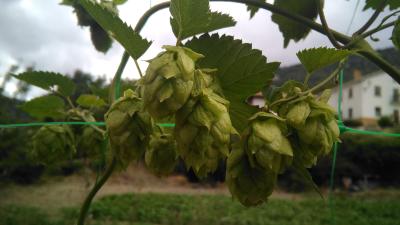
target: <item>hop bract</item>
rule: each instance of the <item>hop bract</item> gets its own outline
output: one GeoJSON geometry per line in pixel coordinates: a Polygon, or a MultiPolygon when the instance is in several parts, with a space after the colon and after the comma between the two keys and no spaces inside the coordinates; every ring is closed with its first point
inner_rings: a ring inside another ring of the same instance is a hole
{"type": "Polygon", "coordinates": [[[248,206],[252,206],[261,204],[265,202],[272,193],[274,188],[277,177],[277,174],[272,171],[272,170],[267,169],[254,165],[253,167],[249,161],[247,156],[241,147],[237,147],[230,154],[227,161],[227,166],[226,181],[229,189],[233,197],[239,200],[243,205],[248,206]]]}
{"type": "Polygon", "coordinates": [[[167,134],[153,134],[150,139],[149,147],[146,151],[145,156],[145,162],[149,169],[154,173],[159,176],[167,175],[171,173],[174,169],[178,161],[177,162],[178,157],[176,147],[176,143],[174,139],[171,135],[167,134]]]}
{"type": "Polygon", "coordinates": [[[175,135],[178,146],[178,151],[188,167],[191,167],[199,177],[203,177],[208,173],[216,170],[220,160],[226,157],[229,151],[230,135],[234,132],[228,111],[228,106],[229,102],[209,89],[204,89],[194,98],[190,99],[184,107],[177,112],[176,119],[175,135]]]}
{"type": "Polygon", "coordinates": [[[275,173],[281,173],[292,163],[293,151],[289,140],[286,138],[287,132],[286,124],[278,117],[272,114],[264,112],[258,112],[250,120],[249,127],[246,129],[242,138],[243,146],[249,157],[250,163],[272,171],[275,173]]]}
{"type": "Polygon", "coordinates": [[[33,150],[32,155],[35,159],[41,163],[48,165],[54,164],[66,160],[71,159],[76,152],[74,135],[72,131],[69,126],[63,125],[57,125],[55,126],[44,126],[39,129],[33,137],[33,150]]]}
{"type": "Polygon", "coordinates": [[[144,77],[142,81],[143,89],[143,98],[145,107],[153,118],[159,118],[174,114],[179,109],[185,104],[189,97],[193,87],[193,83],[195,67],[195,61],[203,56],[185,47],[165,46],[166,51],[160,54],[155,58],[151,60],[144,77]]]}
{"type": "Polygon", "coordinates": [[[110,141],[110,144],[113,155],[117,160],[120,166],[126,168],[131,161],[140,159],[144,153],[149,140],[148,138],[152,132],[152,128],[153,126],[151,117],[147,113],[143,112],[143,105],[142,101],[132,90],[128,89],[124,94],[124,96],[115,102],[114,102],[105,116],[105,120],[110,141]]]}

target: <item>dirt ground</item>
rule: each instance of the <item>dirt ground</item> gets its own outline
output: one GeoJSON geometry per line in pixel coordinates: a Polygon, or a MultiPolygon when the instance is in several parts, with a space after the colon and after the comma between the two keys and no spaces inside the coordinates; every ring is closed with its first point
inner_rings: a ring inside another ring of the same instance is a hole
{"type": "MultiPolygon", "coordinates": [[[[66,177],[47,178],[35,184],[27,186],[11,185],[10,184],[0,187],[0,204],[23,204],[27,206],[44,207],[48,209],[56,210],[60,208],[80,205],[88,193],[96,178],[96,174],[85,172],[66,177]]],[[[159,178],[151,174],[141,165],[130,166],[125,172],[115,173],[99,192],[95,198],[113,194],[154,192],[157,193],[199,194],[214,194],[229,195],[229,192],[224,184],[218,184],[214,187],[204,184],[197,184],[189,183],[184,176],[174,175],[163,178],[159,178]]],[[[299,196],[275,191],[272,197],[281,198],[297,199],[302,198],[299,196]]]]}

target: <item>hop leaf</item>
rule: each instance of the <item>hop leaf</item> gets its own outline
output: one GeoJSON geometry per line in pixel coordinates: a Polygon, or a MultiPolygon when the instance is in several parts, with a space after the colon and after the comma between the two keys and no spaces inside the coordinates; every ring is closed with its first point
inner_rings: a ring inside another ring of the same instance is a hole
{"type": "Polygon", "coordinates": [[[142,111],[143,107],[142,100],[136,96],[136,95],[132,90],[128,89],[124,94],[124,96],[115,102],[113,104],[105,116],[105,120],[110,140],[110,144],[113,155],[117,160],[119,164],[122,168],[126,168],[131,161],[140,159],[144,153],[149,140],[148,140],[151,133],[153,125],[150,116],[146,113],[142,111]]]}
{"type": "Polygon", "coordinates": [[[62,161],[66,160],[71,159],[76,152],[74,135],[72,131],[68,126],[64,125],[59,125],[55,126],[43,126],[37,131],[33,137],[33,144],[32,157],[37,161],[44,164],[48,165],[55,164],[62,161]]]}

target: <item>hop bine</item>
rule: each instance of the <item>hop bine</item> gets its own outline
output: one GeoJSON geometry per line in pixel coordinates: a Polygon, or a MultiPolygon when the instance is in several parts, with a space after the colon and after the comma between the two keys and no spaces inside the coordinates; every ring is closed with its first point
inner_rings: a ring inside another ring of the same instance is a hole
{"type": "Polygon", "coordinates": [[[71,159],[76,152],[74,135],[72,131],[69,126],[65,125],[56,125],[54,126],[44,126],[39,129],[33,137],[33,148],[32,157],[41,163],[48,165],[55,164],[62,161],[66,160],[71,159]]]}
{"type": "Polygon", "coordinates": [[[110,141],[110,144],[113,155],[117,160],[119,164],[122,168],[126,168],[131,161],[140,159],[144,153],[149,141],[149,137],[152,133],[153,123],[151,118],[147,113],[143,111],[143,105],[142,100],[131,90],[129,89],[124,92],[124,96],[114,102],[105,116],[105,120],[110,141]]]}
{"type": "Polygon", "coordinates": [[[146,73],[141,82],[143,86],[143,97],[144,105],[152,117],[157,118],[161,118],[167,116],[172,115],[185,104],[189,97],[193,88],[195,67],[195,61],[204,56],[184,47],[168,46],[163,47],[167,50],[160,54],[155,58],[151,60],[146,72],[146,73]]]}

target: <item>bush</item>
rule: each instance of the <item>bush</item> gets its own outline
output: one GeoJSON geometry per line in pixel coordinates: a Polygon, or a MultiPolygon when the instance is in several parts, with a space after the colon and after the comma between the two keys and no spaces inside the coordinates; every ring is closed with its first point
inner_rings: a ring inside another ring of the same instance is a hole
{"type": "Polygon", "coordinates": [[[390,117],[384,116],[385,117],[381,117],[378,121],[378,125],[383,128],[392,127],[394,126],[394,124],[390,117]]]}

